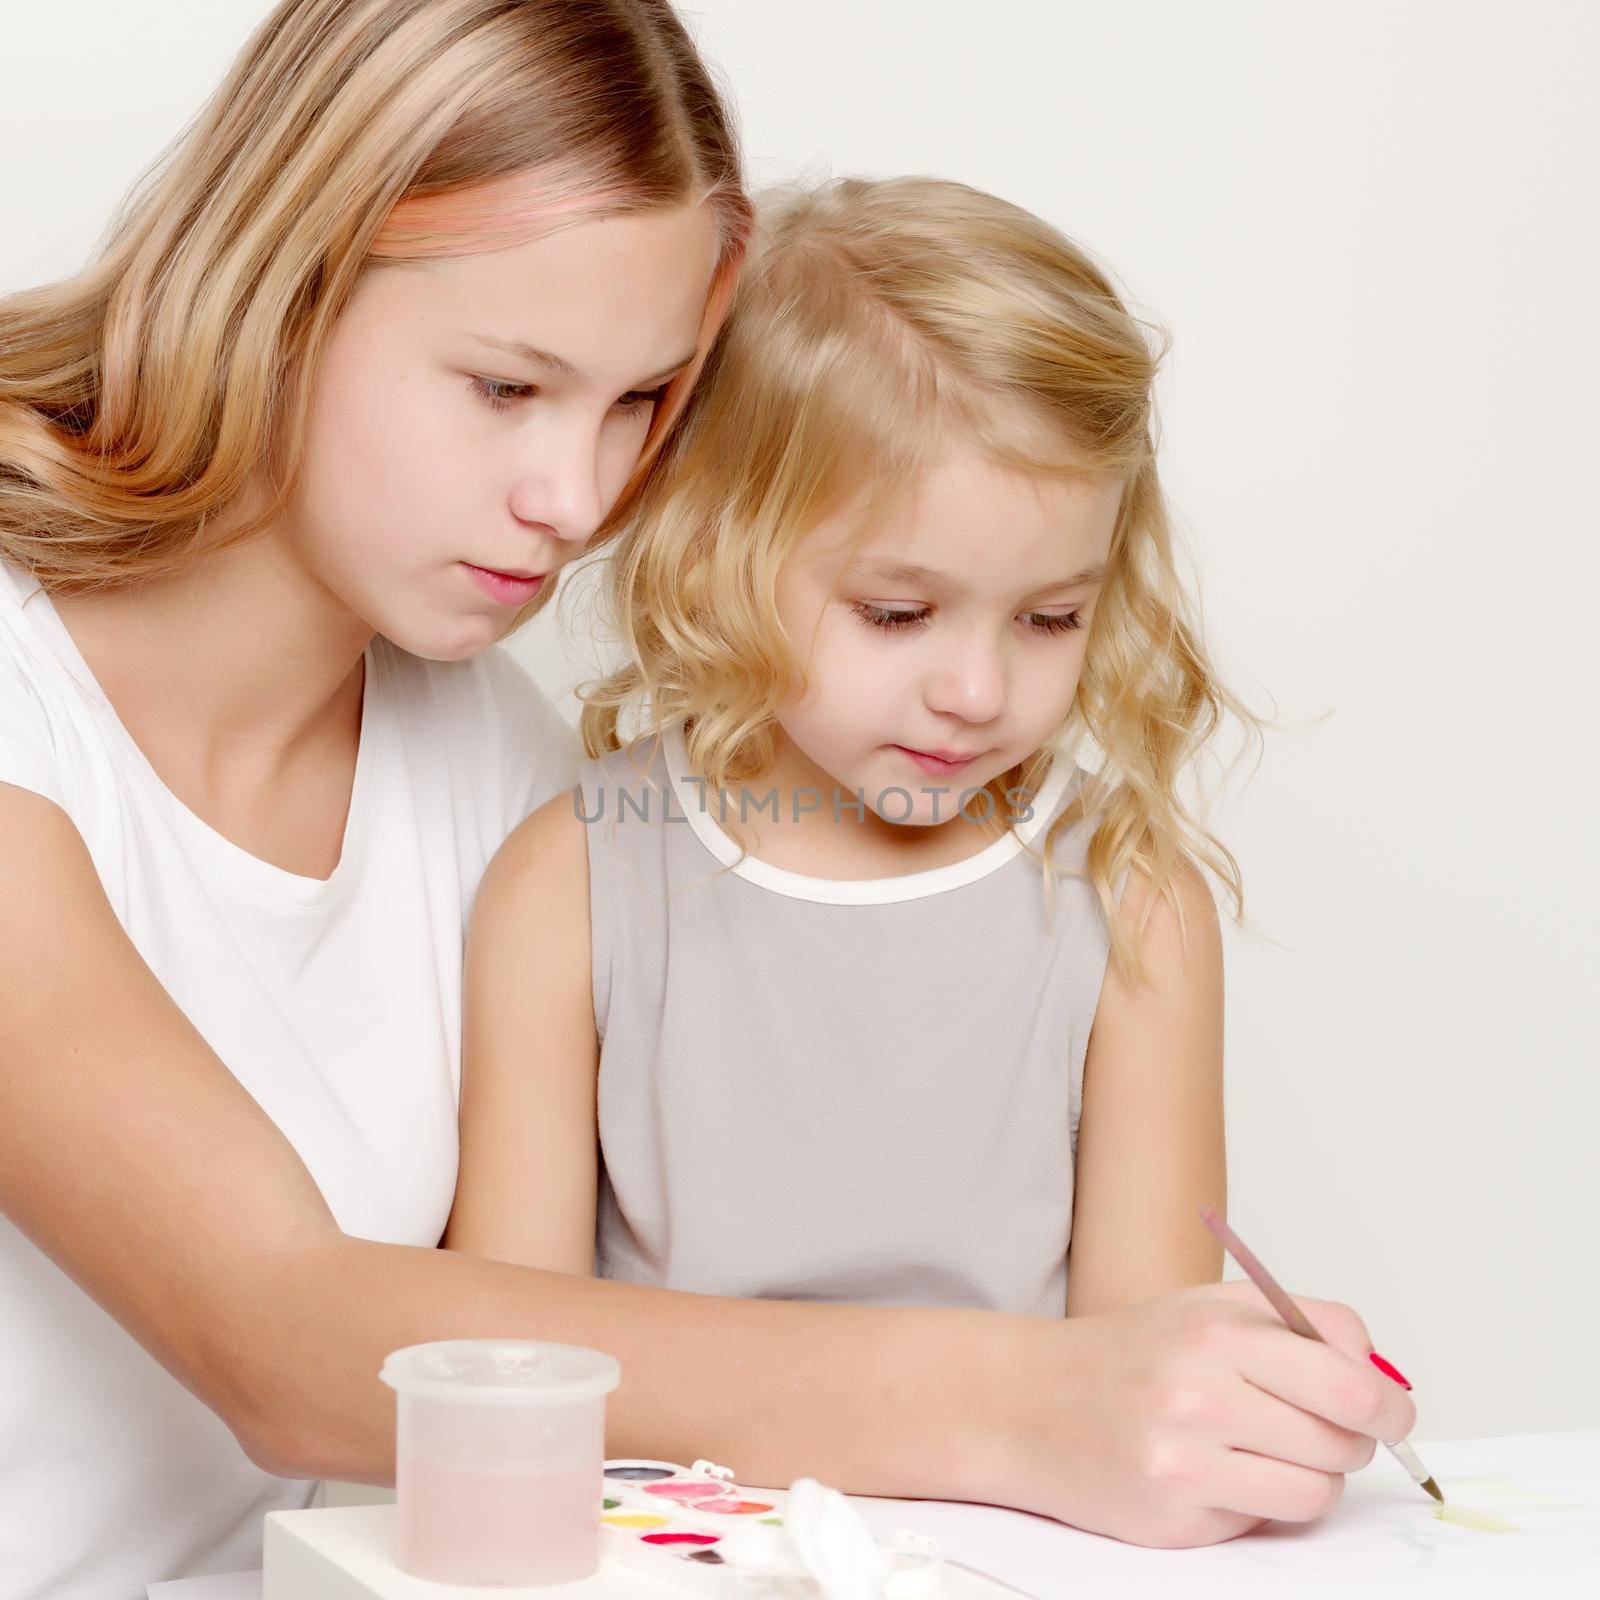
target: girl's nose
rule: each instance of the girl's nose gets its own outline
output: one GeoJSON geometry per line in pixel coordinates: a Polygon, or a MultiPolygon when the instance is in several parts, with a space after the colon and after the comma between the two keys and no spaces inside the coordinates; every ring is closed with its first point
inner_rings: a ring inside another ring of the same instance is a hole
{"type": "Polygon", "coordinates": [[[966,721],[980,723],[992,721],[1004,708],[1006,692],[1005,671],[1000,652],[989,642],[974,641],[943,657],[927,678],[925,698],[930,710],[959,717],[966,721]]]}
{"type": "Polygon", "coordinates": [[[574,427],[558,435],[546,432],[535,444],[510,494],[510,509],[518,521],[545,530],[564,541],[581,545],[590,539],[602,521],[606,508],[600,480],[598,435],[592,430],[574,427]]]}

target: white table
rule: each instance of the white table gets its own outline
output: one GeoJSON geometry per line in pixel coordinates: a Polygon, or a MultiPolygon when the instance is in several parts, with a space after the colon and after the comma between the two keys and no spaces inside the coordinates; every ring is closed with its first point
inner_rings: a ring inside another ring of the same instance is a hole
{"type": "MultiPolygon", "coordinates": [[[[1478,1511],[1508,1526],[1502,1531],[1480,1531],[1438,1521],[1434,1507],[1385,1453],[1350,1481],[1345,1498],[1329,1516],[1307,1527],[1274,1524],[1227,1544],[1182,1551],[1150,1551],[1083,1533],[1042,1518],[988,1507],[932,1501],[856,1500],[869,1522],[882,1532],[907,1527],[935,1537],[948,1556],[984,1571],[1042,1600],[1090,1600],[1101,1593],[1154,1600],[1238,1600],[1360,1595],[1361,1600],[1497,1600],[1520,1588],[1545,1600],[1593,1600],[1600,1595],[1600,1433],[1574,1433],[1417,1445],[1454,1508],[1478,1511]]],[[[152,1585],[149,1600],[261,1600],[259,1573],[152,1585]]]]}

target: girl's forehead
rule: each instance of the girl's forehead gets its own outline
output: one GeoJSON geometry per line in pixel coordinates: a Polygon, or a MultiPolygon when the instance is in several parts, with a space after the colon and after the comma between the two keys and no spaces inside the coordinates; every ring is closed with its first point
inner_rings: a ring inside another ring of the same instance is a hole
{"type": "Polygon", "coordinates": [[[815,527],[802,544],[807,562],[857,573],[980,568],[1004,577],[1037,567],[1051,577],[1069,572],[1061,563],[1077,561],[1072,573],[1107,561],[1122,496],[1123,480],[1110,474],[1089,472],[1074,478],[1051,477],[1011,467],[970,450],[945,456],[888,493],[869,482],[815,527]]]}
{"type": "Polygon", "coordinates": [[[369,276],[366,293],[383,299],[375,312],[399,337],[474,336],[512,351],[519,346],[540,351],[557,376],[563,366],[609,378],[613,362],[626,369],[630,379],[693,354],[717,256],[716,221],[705,206],[686,206],[624,215],[573,219],[550,232],[499,250],[469,252],[387,267],[369,276]]]}

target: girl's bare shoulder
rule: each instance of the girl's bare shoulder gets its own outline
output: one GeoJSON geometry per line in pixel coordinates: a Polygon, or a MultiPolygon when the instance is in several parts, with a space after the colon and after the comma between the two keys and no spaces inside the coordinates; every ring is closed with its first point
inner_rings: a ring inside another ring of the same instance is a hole
{"type": "Polygon", "coordinates": [[[473,920],[488,916],[503,917],[532,899],[540,903],[546,915],[554,904],[564,907],[570,898],[586,904],[588,888],[585,831],[579,808],[577,786],[560,791],[528,815],[508,836],[486,870],[473,920]]]}

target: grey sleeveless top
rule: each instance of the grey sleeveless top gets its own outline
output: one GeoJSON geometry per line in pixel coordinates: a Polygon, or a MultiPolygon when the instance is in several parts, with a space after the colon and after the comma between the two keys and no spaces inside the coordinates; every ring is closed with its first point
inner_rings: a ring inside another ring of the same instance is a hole
{"type": "MultiPolygon", "coordinates": [[[[810,878],[740,854],[717,814],[737,820],[736,805],[689,772],[680,728],[580,766],[590,876],[594,1011],[599,1041],[598,1120],[602,1154],[595,1272],[609,1278],[717,1295],[904,1305],[970,1306],[1052,1316],[1063,1315],[1083,1065],[1110,948],[1103,912],[1086,878],[1058,873],[1047,919],[1041,863],[1025,851],[1082,781],[1082,770],[1058,758],[1034,804],[1032,818],[964,862],[902,876],[860,881],[810,878]]],[[[1053,859],[1081,872],[1087,825],[1058,835],[1053,859]]]]}

